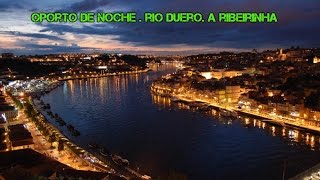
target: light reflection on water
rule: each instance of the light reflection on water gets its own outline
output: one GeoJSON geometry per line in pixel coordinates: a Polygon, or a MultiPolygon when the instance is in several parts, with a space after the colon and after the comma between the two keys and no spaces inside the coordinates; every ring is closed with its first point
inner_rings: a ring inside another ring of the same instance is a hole
{"type": "MultiPolygon", "coordinates": [[[[225,124],[232,124],[232,121],[239,120],[241,124],[247,128],[256,128],[263,129],[271,135],[279,137],[286,139],[289,145],[293,145],[292,142],[297,144],[302,143],[309,146],[311,150],[315,150],[315,148],[320,151],[320,136],[311,134],[303,130],[301,131],[292,127],[284,127],[272,125],[257,119],[252,118],[242,115],[230,122],[230,117],[226,118],[222,116],[218,110],[212,109],[204,113],[211,115],[216,118],[220,123],[225,124]]],[[[194,112],[198,110],[192,109],[187,103],[179,102],[172,102],[171,99],[172,98],[152,94],[152,102],[159,107],[163,108],[172,109],[180,109],[189,110],[194,112]]]]}
{"type": "MultiPolygon", "coordinates": [[[[280,127],[248,117],[232,118],[223,116],[216,110],[200,111],[190,107],[186,104],[173,102],[168,98],[152,95],[150,91],[151,81],[163,74],[171,73],[174,69],[171,65],[164,65],[147,74],[118,76],[68,81],[63,86],[56,89],[43,97],[44,101],[51,104],[52,111],[59,114],[66,122],[74,125],[81,133],[80,137],[75,138],[67,134],[72,139],[83,147],[88,147],[88,143],[93,141],[101,144],[109,150],[128,159],[130,164],[137,165],[142,171],[155,177],[165,174],[169,171],[175,171],[186,175],[191,179],[239,179],[272,179],[282,179],[284,160],[287,160],[286,175],[290,177],[318,163],[319,151],[319,136],[288,127],[280,127]]],[[[63,132],[68,132],[63,127],[63,132]]]]}

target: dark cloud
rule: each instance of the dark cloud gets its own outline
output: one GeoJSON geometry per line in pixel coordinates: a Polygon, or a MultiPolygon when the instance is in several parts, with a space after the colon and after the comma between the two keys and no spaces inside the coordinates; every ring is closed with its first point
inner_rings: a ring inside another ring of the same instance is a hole
{"type": "Polygon", "coordinates": [[[40,11],[36,8],[33,8],[28,11],[32,12],[35,12],[40,11]]]}
{"type": "MultiPolygon", "coordinates": [[[[294,0],[290,1],[273,1],[267,2],[248,0],[250,1],[214,1],[204,0],[196,2],[189,0],[167,0],[152,2],[146,0],[140,1],[135,4],[131,1],[121,1],[120,4],[134,10],[138,8],[136,4],[140,5],[144,2],[143,6],[149,7],[145,11],[152,9],[153,10],[162,12],[173,11],[196,11],[206,13],[210,12],[231,11],[272,11],[278,13],[279,24],[177,24],[168,24],[164,23],[156,24],[139,23],[133,24],[112,24],[113,28],[109,28],[110,25],[106,24],[85,25],[76,28],[70,25],[50,24],[45,27],[42,31],[51,31],[61,34],[68,32],[80,34],[97,35],[116,35],[115,39],[125,43],[130,42],[137,45],[158,46],[162,46],[178,44],[197,45],[205,45],[210,47],[223,46],[239,48],[244,48],[263,47],[267,44],[282,45],[290,46],[291,43],[299,43],[303,46],[318,45],[320,41],[319,36],[315,36],[315,32],[319,31],[320,27],[318,20],[320,13],[316,8],[320,6],[320,1],[313,1],[305,2],[294,0]]],[[[89,2],[86,0],[79,3],[75,3],[72,7],[79,7],[89,2]]],[[[88,8],[93,9],[98,7],[99,2],[95,1],[88,8]]]]}
{"type": "Polygon", "coordinates": [[[6,12],[7,11],[11,11],[11,9],[20,9],[24,7],[21,3],[10,1],[9,1],[3,0],[5,1],[0,1],[0,11],[6,12]]]}
{"type": "Polygon", "coordinates": [[[308,27],[293,24],[289,26],[262,24],[226,24],[222,25],[214,24],[182,24],[178,25],[170,24],[146,24],[142,25],[136,24],[117,24],[112,28],[108,27],[111,25],[101,24],[91,26],[87,25],[77,28],[67,25],[55,24],[51,24],[41,31],[43,32],[50,31],[62,34],[68,32],[77,34],[96,35],[115,35],[114,39],[125,43],[130,42],[137,45],[156,46],[162,46],[178,44],[197,45],[205,45],[211,47],[217,47],[221,46],[235,48],[244,48],[265,47],[265,44],[271,44],[288,46],[295,45],[308,46],[319,45],[319,37],[314,33],[320,30],[320,26],[316,25],[308,27]]]}
{"type": "MultiPolygon", "coordinates": [[[[81,53],[86,52],[90,53],[94,52],[107,53],[112,53],[133,54],[151,54],[166,55],[170,54],[175,55],[179,54],[184,55],[197,54],[200,52],[206,52],[210,53],[213,52],[212,49],[208,49],[208,48],[194,50],[180,51],[169,51],[171,52],[166,51],[148,50],[149,51],[139,50],[130,50],[118,48],[112,50],[94,49],[91,48],[77,49],[76,48],[70,49],[69,46],[60,46],[59,48],[55,49],[37,49],[37,52],[33,49],[29,48],[29,49],[25,48],[21,49],[22,48],[10,49],[4,49],[0,48],[0,53],[10,52],[15,54],[18,55],[27,55],[42,54],[46,54],[67,53],[81,53]]],[[[238,52],[241,52],[241,49],[239,49],[238,52]]]]}
{"type": "MultiPolygon", "coordinates": [[[[142,0],[137,1],[129,0],[114,1],[108,0],[84,0],[76,3],[68,1],[65,6],[56,8],[56,10],[63,11],[114,11],[119,9],[123,9],[127,11],[136,11],[138,14],[138,19],[142,17],[144,12],[156,11],[161,12],[192,11],[201,12],[205,14],[212,12],[234,11],[241,12],[245,11],[270,12],[276,12],[278,16],[278,23],[272,24],[218,24],[220,23],[212,24],[206,23],[196,24],[192,23],[180,24],[161,23],[157,24],[145,23],[121,23],[105,24],[103,23],[75,25],[71,24],[38,24],[44,28],[38,33],[27,34],[21,33],[13,34],[19,36],[24,36],[38,38],[44,38],[52,40],[63,40],[57,36],[52,36],[41,34],[43,32],[54,32],[60,35],[67,33],[90,35],[99,35],[104,36],[111,35],[114,39],[123,43],[130,43],[136,46],[165,47],[181,44],[192,46],[201,46],[219,48],[237,48],[241,49],[264,48],[290,47],[292,45],[299,45],[302,47],[311,47],[320,46],[320,36],[317,34],[320,30],[319,17],[320,19],[320,1],[316,0],[303,1],[299,0],[271,0],[267,1],[245,0],[226,0],[222,1],[202,0],[197,1],[191,0],[162,0],[158,1],[142,0]]],[[[29,44],[27,48],[31,48],[29,44]]]]}
{"type": "Polygon", "coordinates": [[[74,3],[67,7],[68,8],[63,8],[58,11],[64,12],[69,11],[82,12],[94,10],[100,7],[106,6],[106,5],[110,4],[109,0],[82,0],[84,1],[74,3]]]}
{"type": "Polygon", "coordinates": [[[75,53],[86,52],[86,51],[91,52],[100,49],[85,47],[81,47],[76,44],[66,45],[57,45],[59,44],[51,45],[49,44],[45,45],[27,42],[25,41],[19,41],[17,44],[25,48],[21,49],[15,49],[15,51],[13,52],[20,54],[28,54],[29,51],[30,53],[34,51],[34,49],[37,49],[37,54],[41,54],[58,53],[64,53],[71,52],[75,53]]]}
{"type": "Polygon", "coordinates": [[[24,33],[16,31],[10,31],[5,33],[8,34],[16,36],[20,36],[34,38],[47,39],[57,41],[65,41],[65,40],[57,36],[50,35],[37,33],[24,33]]]}

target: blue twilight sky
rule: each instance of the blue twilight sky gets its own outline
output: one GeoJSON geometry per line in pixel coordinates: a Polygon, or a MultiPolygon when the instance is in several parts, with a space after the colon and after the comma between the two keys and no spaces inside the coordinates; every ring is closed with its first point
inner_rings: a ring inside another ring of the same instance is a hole
{"type": "Polygon", "coordinates": [[[320,47],[320,0],[314,0],[42,0],[38,1],[32,0],[0,0],[0,52],[13,52],[17,54],[36,54],[70,52],[110,52],[135,53],[174,54],[190,54],[223,51],[249,51],[254,48],[261,50],[292,46],[309,47],[320,47]],[[74,23],[36,24],[31,22],[30,18],[31,12],[45,12],[47,11],[74,11],[79,12],[86,11],[99,12],[134,11],[138,13],[138,17],[142,17],[143,13],[153,11],[161,12],[184,11],[195,11],[204,13],[230,11],[240,11],[276,12],[278,16],[278,23],[274,24],[196,24],[192,23],[184,24],[155,24],[137,23],[133,24],[119,23],[100,23],[88,24],[74,23]]]}

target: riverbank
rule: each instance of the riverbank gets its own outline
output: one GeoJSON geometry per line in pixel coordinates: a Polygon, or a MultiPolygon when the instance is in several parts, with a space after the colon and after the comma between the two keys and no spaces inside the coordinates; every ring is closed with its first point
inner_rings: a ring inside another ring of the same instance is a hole
{"type": "Polygon", "coordinates": [[[171,93],[171,91],[165,88],[159,88],[153,84],[151,87],[151,91],[156,94],[162,96],[169,97],[173,100],[175,101],[179,101],[188,103],[192,103],[199,102],[207,104],[208,106],[212,106],[214,107],[232,112],[236,112],[240,114],[243,114],[252,116],[264,119],[266,119],[262,121],[269,123],[270,124],[281,126],[290,126],[290,127],[302,129],[308,132],[316,134],[320,134],[320,127],[311,126],[309,125],[305,125],[296,121],[294,118],[285,117],[274,115],[269,115],[271,114],[257,112],[244,110],[245,109],[240,109],[237,104],[220,104],[216,102],[213,100],[209,100],[208,98],[204,99],[200,99],[189,96],[185,93],[171,93]]]}
{"type": "MultiPolygon", "coordinates": [[[[34,148],[33,146],[32,149],[46,156],[75,169],[79,170],[94,171],[98,171],[92,166],[88,166],[88,164],[80,158],[75,155],[70,149],[71,148],[66,148],[65,151],[60,151],[56,148],[53,148],[53,142],[50,142],[44,132],[49,132],[60,138],[65,142],[68,143],[58,132],[55,128],[46,123],[46,120],[42,118],[38,111],[37,111],[33,105],[31,97],[24,96],[24,105],[19,110],[19,119],[16,123],[24,124],[27,129],[31,133],[34,144],[34,148]]],[[[54,89],[60,85],[60,83],[55,83],[55,85],[51,84],[50,89],[54,89]]],[[[12,96],[11,99],[15,97],[12,96]]],[[[102,171],[105,172],[107,171],[102,171]]]]}
{"type": "Polygon", "coordinates": [[[80,158],[88,164],[103,172],[114,173],[114,170],[107,165],[101,162],[91,154],[89,153],[85,150],[74,143],[68,138],[57,128],[52,124],[50,122],[41,109],[37,100],[33,99],[30,98],[31,104],[38,115],[42,124],[49,132],[50,135],[50,133],[55,135],[58,139],[63,141],[64,146],[66,150],[70,152],[79,158],[80,158]]]}
{"type": "MultiPolygon", "coordinates": [[[[147,175],[139,174],[141,173],[132,169],[128,166],[118,165],[120,164],[115,163],[112,157],[113,155],[111,154],[107,156],[105,154],[103,157],[97,152],[92,149],[86,149],[81,147],[75,143],[66,136],[61,129],[58,128],[53,124],[51,122],[50,116],[47,116],[47,112],[41,107],[41,99],[40,101],[41,96],[47,93],[61,85],[61,83],[58,83],[57,86],[50,88],[50,90],[47,89],[45,92],[40,92],[30,99],[33,107],[43,120],[43,123],[45,123],[45,126],[49,128],[60,140],[62,138],[69,150],[92,166],[101,171],[111,173],[115,173],[120,176],[129,179],[134,178],[147,179],[151,179],[151,177],[147,175]]],[[[59,81],[63,84],[65,82],[59,81]]],[[[146,72],[148,71],[143,71],[146,72]]],[[[118,75],[120,74],[115,74],[118,75]]],[[[122,74],[125,75],[127,74],[122,74]]],[[[103,77],[105,76],[100,76],[103,77]]],[[[95,149],[98,150],[100,149],[95,149]]]]}
{"type": "MultiPolygon", "coordinates": [[[[261,174],[270,179],[279,179],[278,171],[281,167],[284,157],[296,157],[290,163],[302,163],[303,167],[292,166],[288,170],[288,178],[307,167],[311,167],[319,153],[319,136],[309,135],[309,143],[306,139],[307,134],[290,128],[283,128],[271,125],[252,118],[243,119],[221,116],[218,111],[200,112],[196,107],[192,107],[191,111],[186,109],[183,103],[174,103],[168,98],[157,97],[150,93],[151,82],[162,75],[174,72],[170,70],[163,72],[154,71],[146,74],[95,79],[67,81],[63,86],[42,97],[43,101],[51,105],[52,111],[56,112],[67,122],[73,123],[83,134],[76,138],[69,136],[67,130],[63,131],[77,144],[90,151],[98,148],[89,148],[88,145],[94,142],[123,157],[128,159],[135,168],[152,175],[156,179],[169,179],[168,172],[172,171],[184,175],[188,178],[207,179],[213,178],[222,179],[236,179],[239,174],[249,179],[254,179],[261,174]],[[165,103],[171,107],[159,104],[154,100],[165,103]],[[312,163],[309,163],[308,157],[314,157],[312,163]],[[315,145],[309,144],[313,138],[315,145]],[[248,164],[252,164],[251,169],[248,168],[248,164]],[[310,149],[315,149],[316,153],[310,149]]],[[[60,129],[59,124],[51,122],[60,129]]]]}
{"type": "Polygon", "coordinates": [[[52,78],[52,79],[56,79],[60,81],[64,81],[71,80],[79,79],[96,78],[107,77],[111,76],[126,75],[131,75],[135,74],[146,73],[150,71],[150,70],[148,67],[147,69],[134,71],[117,72],[111,73],[93,74],[84,74],[70,75],[59,77],[52,78]]]}

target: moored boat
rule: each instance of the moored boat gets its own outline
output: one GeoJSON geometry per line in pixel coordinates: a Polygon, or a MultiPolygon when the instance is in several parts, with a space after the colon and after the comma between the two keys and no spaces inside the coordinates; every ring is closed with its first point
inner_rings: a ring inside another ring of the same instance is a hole
{"type": "Polygon", "coordinates": [[[143,179],[147,179],[147,180],[151,179],[151,177],[147,175],[144,175],[140,177],[143,179]]]}
{"type": "Polygon", "coordinates": [[[99,145],[97,143],[91,142],[93,143],[89,143],[88,146],[91,148],[95,149],[99,148],[99,145]]]}
{"type": "Polygon", "coordinates": [[[176,102],[181,101],[179,98],[175,97],[171,97],[170,99],[172,102],[176,102]]]}
{"type": "Polygon", "coordinates": [[[201,111],[210,111],[210,110],[209,106],[204,106],[197,108],[201,111]]]}
{"type": "Polygon", "coordinates": [[[116,164],[121,165],[125,165],[125,166],[129,165],[129,161],[128,160],[123,158],[120,156],[116,155],[112,155],[112,159],[116,164]]]}
{"type": "Polygon", "coordinates": [[[219,112],[221,116],[229,117],[231,114],[231,112],[226,110],[220,110],[220,112],[219,112]]]}
{"type": "Polygon", "coordinates": [[[103,148],[100,149],[100,154],[104,156],[109,156],[110,154],[110,153],[107,149],[103,148]]]}

